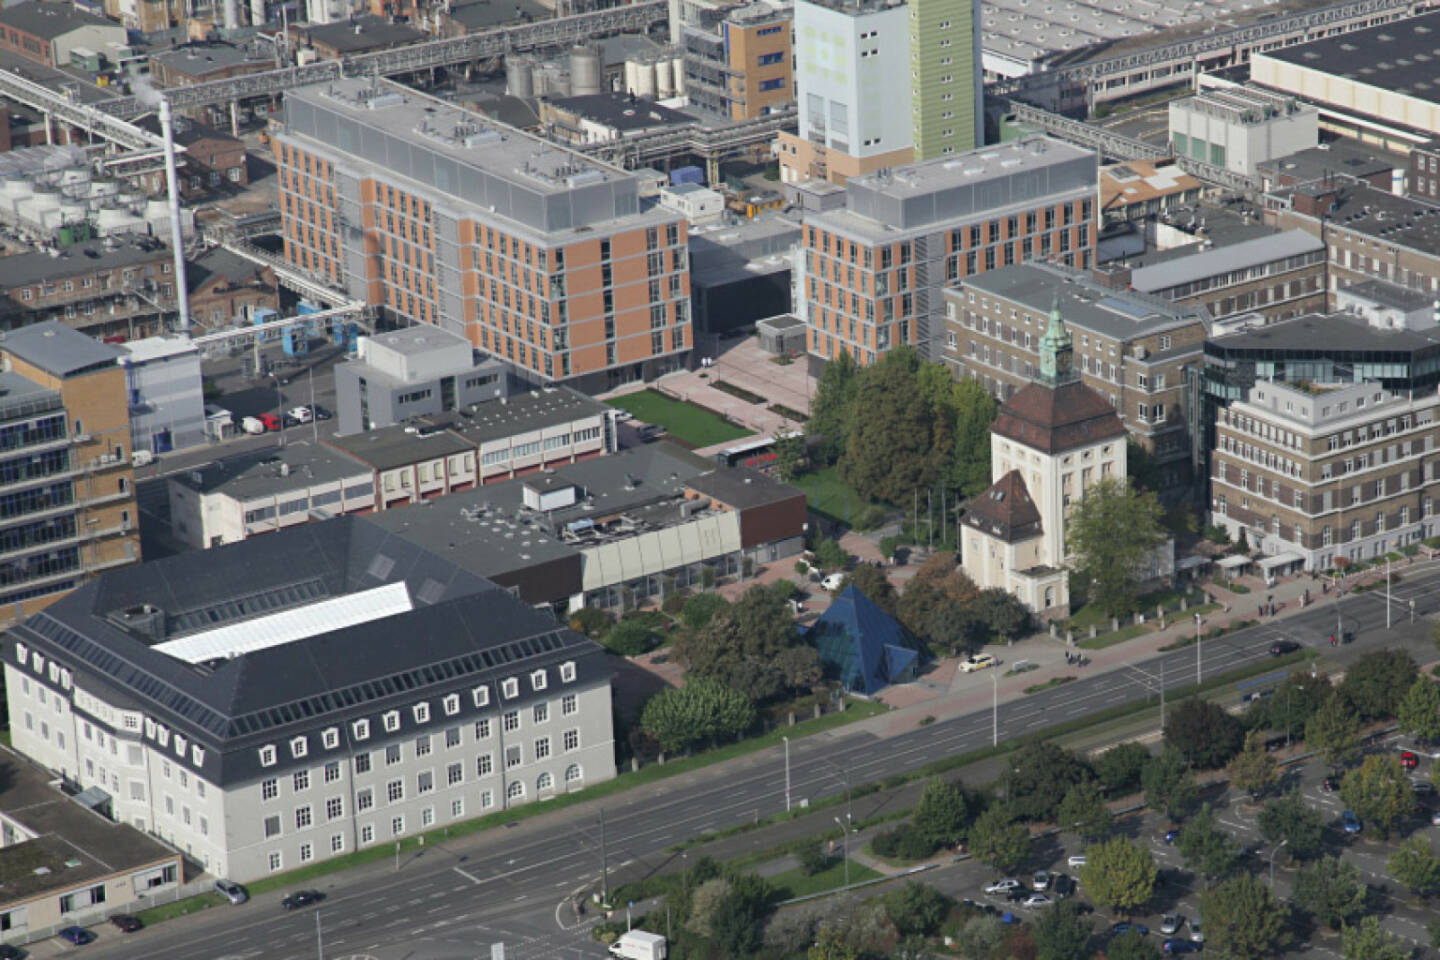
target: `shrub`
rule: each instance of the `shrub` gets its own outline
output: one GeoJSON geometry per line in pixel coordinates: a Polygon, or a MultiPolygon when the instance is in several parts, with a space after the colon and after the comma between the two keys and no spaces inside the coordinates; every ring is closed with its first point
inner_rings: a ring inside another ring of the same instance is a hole
{"type": "Polygon", "coordinates": [[[809,564],[803,560],[797,560],[794,566],[795,573],[801,576],[806,576],[810,569],[809,564]]]}
{"type": "Polygon", "coordinates": [[[666,613],[672,615],[679,615],[683,609],[687,601],[687,596],[683,593],[679,591],[674,591],[666,595],[662,605],[662,610],[666,613]]]}
{"type": "Polygon", "coordinates": [[[768,587],[774,594],[782,600],[789,600],[794,598],[799,591],[799,587],[792,581],[784,579],[773,581],[768,587]]]}
{"type": "Polygon", "coordinates": [[[640,619],[627,619],[616,625],[606,633],[601,641],[602,645],[615,654],[623,656],[633,656],[644,653],[650,649],[656,639],[653,631],[640,619]]]}
{"type": "Polygon", "coordinates": [[[571,614],[568,625],[573,629],[590,637],[594,638],[606,632],[614,622],[614,616],[606,611],[589,607],[585,607],[571,614]]]}
{"type": "Polygon", "coordinates": [[[933,841],[907,823],[894,829],[876,834],[871,843],[872,850],[880,856],[898,859],[915,860],[925,859],[935,852],[936,846],[933,841]]]}
{"type": "Polygon", "coordinates": [[[829,538],[820,538],[815,545],[814,552],[817,563],[822,569],[837,570],[847,567],[851,557],[840,545],[837,541],[829,538]]]}
{"type": "Polygon", "coordinates": [[[819,873],[826,869],[832,861],[832,857],[825,851],[820,836],[801,837],[791,844],[791,852],[795,857],[801,871],[804,875],[809,876],[819,873]]]}
{"type": "Polygon", "coordinates": [[[684,603],[681,614],[682,619],[689,628],[698,630],[707,625],[719,611],[728,606],[728,602],[722,597],[713,593],[700,593],[687,598],[684,603]]]}

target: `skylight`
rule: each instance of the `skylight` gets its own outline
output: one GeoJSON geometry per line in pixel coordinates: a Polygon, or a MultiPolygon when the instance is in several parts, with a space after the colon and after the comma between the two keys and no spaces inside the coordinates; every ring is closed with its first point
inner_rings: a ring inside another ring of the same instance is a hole
{"type": "Polygon", "coordinates": [[[158,644],[153,649],[193,664],[228,658],[411,611],[414,607],[406,584],[402,581],[243,621],[158,644]]]}

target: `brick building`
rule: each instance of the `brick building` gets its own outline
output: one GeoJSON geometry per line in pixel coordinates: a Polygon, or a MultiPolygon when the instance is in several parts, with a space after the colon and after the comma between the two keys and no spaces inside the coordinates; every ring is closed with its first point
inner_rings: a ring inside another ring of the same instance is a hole
{"type": "Polygon", "coordinates": [[[695,11],[698,15],[683,28],[685,72],[684,91],[692,104],[737,121],[761,116],[780,106],[790,103],[794,99],[791,31],[791,10],[759,0],[746,4],[695,11]]]}
{"type": "Polygon", "coordinates": [[[117,336],[132,338],[158,332],[162,315],[175,311],[172,256],[168,247],[149,238],[143,237],[111,247],[94,241],[66,249],[59,258],[37,251],[0,258],[0,328],[14,328],[45,320],[56,320],[96,337],[117,336]]]}
{"type": "Polygon", "coordinates": [[[1033,137],[977,151],[850,178],[844,186],[844,208],[819,211],[807,217],[802,242],[804,253],[799,287],[812,356],[829,360],[844,350],[867,365],[898,344],[912,344],[930,359],[940,360],[945,334],[943,287],[983,272],[1032,260],[1054,261],[1087,270],[1092,265],[1096,240],[1096,154],[1046,137],[1033,137]]]}
{"type": "Polygon", "coordinates": [[[538,378],[600,389],[678,369],[691,345],[686,224],[678,214],[660,209],[640,210],[638,177],[392,83],[347,79],[287,92],[284,124],[273,137],[278,161],[285,257],[409,323],[437,324],[538,378]]]}
{"type": "Polygon", "coordinates": [[[217,328],[252,317],[258,309],[280,309],[279,288],[272,269],[216,247],[187,262],[186,280],[189,291],[189,306],[192,319],[195,323],[217,328]]]}
{"type": "MultiPolygon", "coordinates": [[[[244,140],[193,120],[176,118],[173,141],[185,150],[183,164],[179,169],[178,186],[183,200],[192,202],[248,186],[248,162],[244,140]]],[[[167,189],[164,171],[159,170],[138,178],[149,194],[162,197],[167,189]]],[[[146,117],[137,122],[138,126],[157,135],[163,135],[156,117],[146,117]]]]}
{"type": "Polygon", "coordinates": [[[124,46],[127,41],[126,29],[119,24],[67,4],[35,0],[0,8],[0,49],[51,67],[69,67],[71,51],[77,48],[103,52],[110,46],[124,46]]]}
{"type": "Polygon", "coordinates": [[[151,80],[159,88],[171,88],[242,76],[275,68],[274,59],[256,59],[245,49],[224,43],[207,43],[190,45],[152,54],[149,59],[151,80]]]}
{"type": "Polygon", "coordinates": [[[1005,401],[1036,378],[1049,310],[1059,309],[1072,340],[1074,374],[1115,409],[1132,437],[1151,453],[1162,471],[1161,493],[1179,494],[1192,484],[1191,445],[1184,410],[1187,366],[1199,362],[1210,319],[1202,307],[1185,306],[1135,292],[1110,290],[1085,273],[1042,263],[1028,263],[979,274],[945,290],[947,338],[943,359],[956,375],[976,377],[994,395],[1005,401]]]}

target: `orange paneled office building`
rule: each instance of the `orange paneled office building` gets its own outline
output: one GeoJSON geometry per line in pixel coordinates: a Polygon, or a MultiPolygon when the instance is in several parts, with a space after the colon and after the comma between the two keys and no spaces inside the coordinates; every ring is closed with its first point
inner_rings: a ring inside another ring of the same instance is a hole
{"type": "Polygon", "coordinates": [[[583,389],[602,389],[631,380],[648,379],[679,367],[692,342],[686,223],[678,214],[658,207],[641,212],[637,179],[632,174],[387,81],[342,80],[287,92],[284,123],[274,137],[280,179],[285,259],[317,274],[404,321],[439,325],[467,337],[476,347],[540,379],[569,381],[583,389]]]}

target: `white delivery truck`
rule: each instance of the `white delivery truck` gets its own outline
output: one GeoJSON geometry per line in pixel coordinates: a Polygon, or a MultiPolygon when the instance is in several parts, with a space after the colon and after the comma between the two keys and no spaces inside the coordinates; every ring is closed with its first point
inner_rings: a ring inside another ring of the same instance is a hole
{"type": "Polygon", "coordinates": [[[664,936],[640,930],[632,930],[625,933],[609,947],[611,955],[624,960],[665,960],[667,953],[667,944],[664,936]]]}

